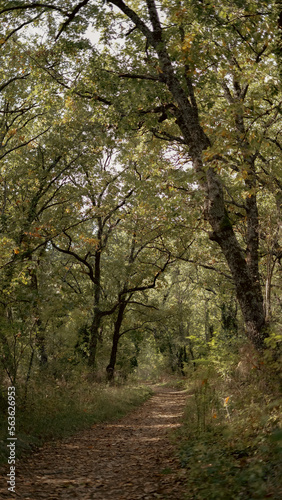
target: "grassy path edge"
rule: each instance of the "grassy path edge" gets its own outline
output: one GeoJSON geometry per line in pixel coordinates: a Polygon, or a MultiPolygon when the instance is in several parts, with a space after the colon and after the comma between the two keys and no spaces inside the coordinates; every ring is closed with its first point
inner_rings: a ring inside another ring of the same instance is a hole
{"type": "MultiPolygon", "coordinates": [[[[16,414],[16,435],[17,439],[16,450],[16,458],[20,459],[23,455],[31,453],[46,442],[59,440],[70,436],[97,423],[116,420],[121,418],[143,403],[152,396],[153,390],[148,386],[143,385],[135,386],[124,386],[114,387],[103,385],[84,385],[78,386],[57,387],[44,391],[40,391],[29,400],[25,409],[18,404],[16,414]]],[[[0,431],[0,465],[7,465],[7,414],[1,422],[0,431]]]]}

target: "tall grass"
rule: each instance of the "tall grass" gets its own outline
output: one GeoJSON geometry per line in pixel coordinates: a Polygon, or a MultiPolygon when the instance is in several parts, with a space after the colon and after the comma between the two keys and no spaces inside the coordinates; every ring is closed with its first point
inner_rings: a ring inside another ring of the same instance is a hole
{"type": "MultiPolygon", "coordinates": [[[[151,394],[149,387],[135,386],[121,386],[117,387],[98,384],[83,379],[78,382],[58,382],[48,378],[44,381],[33,382],[30,388],[28,397],[25,403],[19,391],[17,399],[16,415],[17,455],[18,459],[24,452],[30,451],[48,441],[63,438],[96,423],[118,419],[146,400],[151,394]]],[[[0,463],[7,463],[7,450],[6,444],[7,430],[7,415],[3,414],[0,425],[0,463]]]]}

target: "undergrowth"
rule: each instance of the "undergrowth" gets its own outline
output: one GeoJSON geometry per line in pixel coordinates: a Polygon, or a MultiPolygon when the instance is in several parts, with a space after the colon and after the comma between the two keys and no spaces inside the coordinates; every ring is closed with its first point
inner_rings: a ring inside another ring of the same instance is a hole
{"type": "MultiPolygon", "coordinates": [[[[99,422],[115,420],[120,418],[150,397],[151,391],[148,387],[140,386],[111,386],[92,383],[88,381],[58,383],[50,379],[40,383],[35,383],[30,389],[28,399],[24,404],[21,394],[17,394],[16,405],[16,414],[17,458],[46,442],[63,438],[99,422]]],[[[3,415],[0,425],[0,464],[7,464],[7,415],[3,415]]]]}
{"type": "Polygon", "coordinates": [[[274,366],[252,366],[245,375],[234,373],[228,377],[222,377],[211,367],[199,368],[193,380],[189,382],[189,393],[183,426],[180,432],[181,443],[180,456],[182,465],[187,471],[187,499],[200,500],[239,500],[251,500],[272,498],[278,500],[282,499],[282,418],[281,379],[274,366]]]}

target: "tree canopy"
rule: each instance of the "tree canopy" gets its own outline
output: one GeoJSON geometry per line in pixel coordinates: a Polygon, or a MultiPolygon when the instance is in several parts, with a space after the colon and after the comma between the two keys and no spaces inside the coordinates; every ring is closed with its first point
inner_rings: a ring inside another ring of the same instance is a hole
{"type": "Polygon", "coordinates": [[[43,365],[52,353],[52,341],[61,335],[66,346],[60,354],[74,360],[80,351],[92,367],[97,367],[97,358],[109,358],[108,373],[116,367],[118,343],[134,360],[142,337],[153,335],[154,343],[174,357],[172,365],[200,356],[217,331],[235,337],[243,333],[259,351],[279,321],[279,271],[282,252],[279,237],[281,206],[281,84],[279,2],[228,0],[139,1],[51,0],[44,2],[4,0],[1,4],[0,69],[1,255],[1,346],[5,368],[14,379],[22,352],[38,350],[43,365]]]}

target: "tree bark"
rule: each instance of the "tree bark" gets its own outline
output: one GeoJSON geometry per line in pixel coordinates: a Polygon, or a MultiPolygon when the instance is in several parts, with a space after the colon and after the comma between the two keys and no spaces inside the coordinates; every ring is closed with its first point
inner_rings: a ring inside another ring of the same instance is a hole
{"type": "Polygon", "coordinates": [[[101,280],[101,252],[100,247],[95,251],[94,270],[94,297],[93,318],[90,330],[89,348],[89,352],[88,365],[94,369],[96,364],[96,359],[97,345],[101,323],[102,318],[102,314],[100,310],[100,306],[101,286],[100,282],[101,280]]]}
{"type": "Polygon", "coordinates": [[[102,317],[99,310],[98,309],[94,307],[94,313],[92,322],[90,328],[89,350],[88,365],[90,368],[94,369],[96,365],[96,360],[97,346],[102,317]]]}
{"type": "MultiPolygon", "coordinates": [[[[224,255],[232,275],[237,297],[243,316],[246,328],[246,334],[258,350],[262,349],[267,332],[265,318],[263,303],[263,298],[259,281],[258,272],[258,240],[255,244],[253,239],[259,236],[253,236],[254,227],[256,228],[258,223],[252,219],[253,212],[247,214],[248,218],[248,231],[251,236],[248,240],[247,252],[245,258],[243,250],[238,241],[224,205],[223,189],[220,180],[214,170],[209,168],[207,174],[207,184],[206,191],[207,195],[206,214],[208,220],[213,230],[209,235],[210,239],[216,241],[220,247],[224,255]]],[[[252,210],[255,210],[257,218],[257,210],[253,206],[252,210]]],[[[252,200],[253,205],[256,200],[252,200]]]]}
{"type": "Polygon", "coordinates": [[[114,332],[113,336],[111,354],[109,363],[106,369],[108,381],[112,381],[114,377],[114,374],[117,356],[119,339],[120,339],[120,330],[124,316],[125,310],[127,305],[127,301],[122,301],[119,306],[117,318],[114,325],[114,332]]]}

